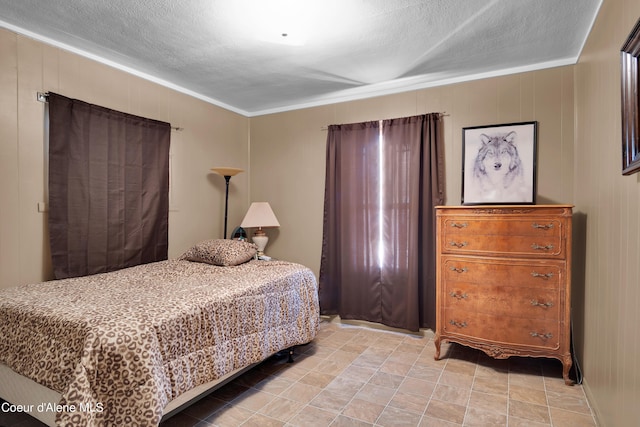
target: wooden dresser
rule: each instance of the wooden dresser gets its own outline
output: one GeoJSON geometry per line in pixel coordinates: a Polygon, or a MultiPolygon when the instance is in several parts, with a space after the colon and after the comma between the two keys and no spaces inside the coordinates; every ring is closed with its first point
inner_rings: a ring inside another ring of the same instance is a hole
{"type": "Polygon", "coordinates": [[[450,341],[479,349],[496,359],[514,356],[549,357],[559,359],[563,365],[563,376],[566,384],[572,384],[569,374],[572,363],[570,348],[570,333],[572,205],[505,205],[501,206],[442,206],[436,208],[437,222],[437,261],[435,358],[439,360],[441,341],[450,341]]]}

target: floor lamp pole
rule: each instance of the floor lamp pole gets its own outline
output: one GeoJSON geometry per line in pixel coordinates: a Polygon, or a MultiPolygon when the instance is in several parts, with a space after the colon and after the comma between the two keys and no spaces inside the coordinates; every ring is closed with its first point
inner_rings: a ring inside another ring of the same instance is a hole
{"type": "Polygon", "coordinates": [[[228,208],[228,204],[229,184],[231,176],[229,175],[224,175],[225,181],[226,181],[225,202],[224,224],[224,233],[223,235],[225,240],[227,237],[227,228],[228,208]]]}
{"type": "Polygon", "coordinates": [[[227,230],[228,208],[228,204],[229,188],[230,178],[235,175],[244,171],[242,169],[227,167],[216,167],[211,169],[215,173],[224,177],[226,185],[225,192],[224,230],[224,239],[228,238],[227,237],[227,230]]]}

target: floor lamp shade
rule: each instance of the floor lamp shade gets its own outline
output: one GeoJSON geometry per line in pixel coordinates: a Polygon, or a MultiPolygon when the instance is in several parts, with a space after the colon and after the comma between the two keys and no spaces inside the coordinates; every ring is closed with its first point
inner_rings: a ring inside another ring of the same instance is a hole
{"type": "Polygon", "coordinates": [[[273,227],[279,227],[280,225],[268,202],[253,202],[249,208],[241,224],[241,227],[246,228],[258,228],[254,233],[252,240],[258,247],[258,256],[264,255],[264,249],[268,241],[268,237],[262,228],[273,227]]]}
{"type": "Polygon", "coordinates": [[[215,167],[210,170],[222,176],[225,178],[226,187],[225,190],[225,202],[224,225],[224,239],[228,238],[227,237],[227,228],[228,208],[228,204],[229,182],[231,177],[243,172],[242,169],[227,167],[215,167]]]}

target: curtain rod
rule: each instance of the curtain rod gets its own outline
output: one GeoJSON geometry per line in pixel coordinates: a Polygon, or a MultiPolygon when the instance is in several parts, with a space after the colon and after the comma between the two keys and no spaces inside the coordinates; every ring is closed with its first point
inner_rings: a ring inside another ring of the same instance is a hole
{"type": "MultiPolygon", "coordinates": [[[[48,101],[48,92],[37,92],[37,101],[45,103],[49,102],[48,101]]],[[[176,131],[180,131],[184,130],[184,128],[171,126],[171,129],[176,131]]]]}
{"type": "MultiPolygon", "coordinates": [[[[445,112],[439,112],[435,114],[439,114],[442,117],[447,117],[451,115],[445,112]]],[[[324,126],[319,130],[323,131],[327,131],[328,130],[328,126],[324,126]]]]}

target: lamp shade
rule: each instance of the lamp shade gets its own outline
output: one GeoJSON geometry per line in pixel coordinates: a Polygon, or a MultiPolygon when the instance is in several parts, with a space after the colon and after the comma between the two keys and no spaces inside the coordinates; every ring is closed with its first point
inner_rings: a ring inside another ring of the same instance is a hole
{"type": "Polygon", "coordinates": [[[241,224],[241,227],[246,228],[278,227],[281,226],[280,225],[268,202],[253,202],[250,206],[241,224]]]}
{"type": "Polygon", "coordinates": [[[228,167],[213,167],[215,168],[211,168],[211,171],[223,176],[234,176],[238,174],[239,173],[243,172],[243,169],[228,167]]]}

